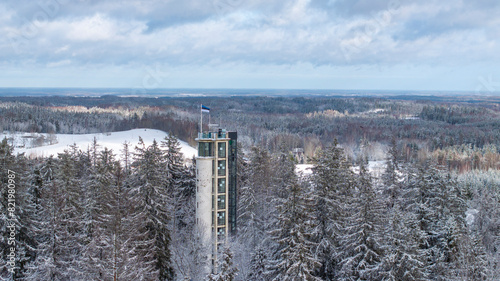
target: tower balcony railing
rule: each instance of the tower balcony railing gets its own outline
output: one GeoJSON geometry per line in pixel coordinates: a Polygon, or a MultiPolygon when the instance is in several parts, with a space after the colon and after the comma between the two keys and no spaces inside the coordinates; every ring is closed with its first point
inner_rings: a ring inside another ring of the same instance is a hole
{"type": "Polygon", "coordinates": [[[216,134],[210,132],[204,133],[200,133],[199,131],[198,135],[198,139],[210,139],[214,140],[215,138],[216,134]]]}
{"type": "Polygon", "coordinates": [[[199,132],[198,135],[198,139],[203,140],[213,140],[225,138],[227,137],[227,133],[225,132],[205,132],[203,133],[199,132]]]}

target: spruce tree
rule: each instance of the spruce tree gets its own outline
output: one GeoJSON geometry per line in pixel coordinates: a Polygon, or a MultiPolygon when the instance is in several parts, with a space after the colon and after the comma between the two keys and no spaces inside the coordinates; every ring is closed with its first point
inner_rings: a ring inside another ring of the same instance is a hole
{"type": "Polygon", "coordinates": [[[417,170],[407,183],[407,187],[404,188],[404,202],[407,211],[411,212],[415,215],[418,229],[422,235],[420,236],[419,247],[421,249],[422,261],[425,263],[429,278],[435,278],[441,264],[443,256],[440,248],[443,242],[440,226],[436,225],[441,206],[441,198],[437,191],[438,175],[436,169],[427,162],[419,166],[417,170]]]}
{"type": "Polygon", "coordinates": [[[314,240],[318,246],[315,250],[321,263],[317,275],[324,279],[330,279],[334,278],[336,265],[338,261],[338,255],[337,251],[339,238],[343,231],[346,215],[345,199],[351,193],[354,186],[354,176],[349,163],[343,150],[335,140],[334,144],[321,151],[313,158],[314,167],[312,169],[312,182],[314,206],[313,212],[315,215],[312,232],[314,236],[314,240]]]}
{"type": "Polygon", "coordinates": [[[297,183],[292,183],[289,187],[289,198],[278,207],[278,226],[272,233],[279,245],[279,252],[277,253],[273,275],[273,280],[322,280],[314,275],[314,273],[321,264],[314,256],[313,251],[316,247],[315,243],[311,241],[310,232],[310,221],[311,209],[303,188],[297,183]]]}
{"type": "Polygon", "coordinates": [[[310,199],[310,194],[305,185],[301,185],[295,175],[295,166],[292,157],[282,152],[278,158],[278,170],[282,176],[281,186],[277,187],[279,192],[275,199],[275,203],[277,210],[277,216],[275,221],[274,228],[271,232],[272,238],[277,244],[275,251],[270,261],[269,275],[274,280],[321,280],[313,274],[321,265],[312,252],[318,246],[312,241],[311,232],[311,223],[313,219],[312,202],[310,199]]]}
{"type": "Polygon", "coordinates": [[[37,256],[35,260],[30,266],[28,280],[58,280],[65,279],[84,280],[85,269],[82,256],[84,249],[82,215],[82,200],[79,183],[78,184],[76,165],[79,151],[74,148],[59,155],[56,162],[50,157],[42,168],[43,189],[40,193],[40,208],[38,216],[39,220],[35,224],[37,228],[35,232],[37,239],[37,256]]]}
{"type": "Polygon", "coordinates": [[[170,196],[171,201],[169,203],[172,209],[169,211],[173,214],[172,221],[172,230],[175,231],[179,230],[192,224],[192,220],[194,220],[195,188],[195,183],[194,170],[184,166],[184,157],[180,150],[180,144],[177,138],[171,135],[165,138],[161,145],[164,150],[165,167],[166,185],[167,191],[170,196]]]}
{"type": "MultiPolygon", "coordinates": [[[[83,238],[85,242],[85,248],[82,256],[84,260],[86,276],[90,279],[102,279],[106,277],[105,258],[105,244],[103,243],[104,235],[102,218],[104,211],[104,207],[106,203],[104,198],[110,188],[109,183],[111,180],[108,173],[103,167],[98,149],[100,146],[94,137],[92,145],[84,154],[82,158],[82,164],[87,173],[82,179],[83,185],[82,192],[84,197],[83,202],[82,220],[83,226],[83,238]]],[[[111,157],[110,154],[105,157],[111,157]]],[[[107,150],[105,154],[109,154],[107,150]]]]}
{"type": "Polygon", "coordinates": [[[97,170],[99,174],[99,180],[102,190],[102,211],[99,216],[98,233],[100,234],[96,238],[101,246],[103,255],[102,264],[104,275],[104,279],[115,280],[138,280],[148,276],[149,271],[154,271],[154,267],[142,261],[137,249],[136,242],[143,239],[138,231],[141,216],[135,212],[133,207],[135,202],[131,189],[126,186],[126,178],[120,165],[114,158],[113,152],[106,148],[98,154],[97,170]]]}
{"type": "Polygon", "coordinates": [[[247,244],[250,251],[253,251],[267,231],[266,219],[271,212],[270,196],[271,190],[271,165],[270,161],[271,157],[267,151],[257,147],[252,147],[250,156],[250,160],[248,164],[248,182],[245,182],[240,188],[240,199],[238,203],[239,210],[238,225],[238,237],[247,244]]]}
{"type": "Polygon", "coordinates": [[[208,275],[208,281],[234,281],[237,275],[238,270],[236,266],[234,265],[233,260],[233,254],[229,246],[226,244],[223,248],[222,252],[217,262],[218,266],[217,273],[212,273],[208,275]]]}
{"type": "MultiPolygon", "coordinates": [[[[151,146],[146,147],[141,138],[139,144],[136,148],[132,174],[133,180],[132,184],[142,198],[139,206],[141,207],[146,219],[146,227],[140,231],[147,234],[154,242],[150,251],[154,256],[155,267],[158,272],[158,280],[172,280],[174,276],[173,268],[171,262],[171,254],[170,247],[171,239],[169,226],[171,222],[170,208],[169,204],[171,201],[170,196],[167,191],[166,167],[164,154],[155,140],[151,146]]],[[[144,254],[148,254],[148,248],[143,249],[144,254]]]]}
{"type": "Polygon", "coordinates": [[[421,230],[417,227],[418,223],[416,217],[413,213],[404,211],[397,202],[390,211],[385,238],[385,244],[384,248],[385,252],[382,262],[380,275],[382,280],[395,281],[406,281],[427,280],[426,264],[422,260],[422,256],[419,243],[423,234],[421,230]]]}
{"type": "Polygon", "coordinates": [[[210,262],[206,253],[209,253],[209,246],[203,242],[206,234],[201,231],[195,224],[193,229],[187,234],[185,238],[173,247],[173,251],[175,252],[175,257],[176,269],[179,269],[176,273],[178,278],[182,278],[185,280],[203,280],[207,277],[206,266],[210,262]]]}
{"type": "Polygon", "coordinates": [[[339,278],[343,280],[373,280],[380,279],[381,265],[383,254],[383,247],[381,239],[382,235],[382,226],[383,222],[381,201],[373,188],[371,178],[367,171],[363,162],[361,162],[357,184],[357,188],[348,199],[350,206],[348,209],[349,213],[345,226],[343,235],[339,236],[340,244],[339,250],[341,259],[340,264],[339,278]]]}
{"type": "Polygon", "coordinates": [[[80,151],[74,146],[62,154],[58,154],[58,169],[53,183],[59,186],[62,195],[59,199],[59,204],[60,219],[57,223],[61,230],[60,238],[61,245],[59,245],[62,251],[59,258],[60,266],[60,271],[67,276],[81,276],[83,269],[81,254],[84,248],[82,237],[83,230],[82,217],[82,198],[81,187],[77,175],[78,172],[76,162],[77,164],[80,151]]]}
{"type": "Polygon", "coordinates": [[[32,234],[36,241],[36,258],[28,267],[28,272],[26,280],[57,280],[62,277],[58,274],[58,259],[60,248],[58,236],[61,232],[58,222],[59,200],[61,193],[57,185],[53,182],[56,169],[55,161],[51,156],[43,161],[40,168],[39,191],[40,198],[38,202],[37,211],[33,221],[34,233],[32,234]]]}
{"type": "Polygon", "coordinates": [[[456,275],[452,275],[451,277],[463,280],[497,280],[494,278],[498,277],[498,272],[493,274],[497,276],[492,276],[490,271],[491,267],[489,263],[489,258],[485,248],[479,236],[474,234],[469,234],[460,241],[460,247],[461,249],[458,254],[455,270],[456,275]]]}
{"type": "Polygon", "coordinates": [[[252,253],[251,257],[250,266],[251,272],[248,276],[249,280],[257,281],[261,281],[265,280],[265,277],[268,270],[267,262],[268,260],[268,254],[266,250],[262,246],[258,246],[252,253]]]}
{"type": "Polygon", "coordinates": [[[400,178],[398,173],[402,172],[399,170],[400,166],[398,159],[399,152],[397,148],[396,139],[393,137],[391,140],[391,146],[388,153],[388,157],[386,161],[386,168],[384,173],[382,176],[384,187],[384,194],[388,194],[387,204],[390,208],[396,204],[396,200],[400,197],[401,188],[400,183],[400,178]]]}

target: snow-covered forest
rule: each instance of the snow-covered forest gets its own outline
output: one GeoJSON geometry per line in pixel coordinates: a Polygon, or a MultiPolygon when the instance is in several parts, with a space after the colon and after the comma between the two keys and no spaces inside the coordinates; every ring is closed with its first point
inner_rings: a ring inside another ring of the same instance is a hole
{"type": "Polygon", "coordinates": [[[296,177],[293,172],[293,159],[285,152],[272,156],[258,148],[252,149],[243,179],[240,201],[240,228],[235,244],[250,250],[240,252],[239,263],[242,280],[499,280],[499,256],[497,251],[499,244],[499,172],[476,172],[456,177],[430,161],[414,164],[403,163],[395,141],[394,141],[388,157],[385,174],[379,179],[373,178],[366,170],[366,161],[361,157],[358,162],[359,172],[355,173],[342,148],[335,143],[319,152],[313,160],[312,174],[307,177],[296,177]]]}
{"type": "MultiPolygon", "coordinates": [[[[82,151],[72,147],[56,157],[37,159],[28,159],[20,155],[14,156],[6,139],[1,144],[2,183],[7,183],[12,178],[9,174],[15,173],[15,218],[7,217],[7,189],[2,189],[1,221],[12,220],[16,228],[16,261],[15,280],[172,280],[174,275],[173,243],[188,224],[192,228],[193,196],[195,183],[192,168],[185,168],[177,139],[172,137],[146,146],[141,139],[135,148],[125,143],[122,150],[116,152],[101,147],[96,141],[88,151],[82,151]],[[117,161],[115,152],[122,155],[122,162],[117,161]]],[[[9,248],[7,238],[11,230],[3,223],[1,241],[2,256],[6,257],[9,248]]],[[[2,263],[1,277],[9,281],[8,264],[2,263]]]]}
{"type": "MultiPolygon", "coordinates": [[[[261,122],[249,123],[238,153],[238,233],[225,245],[220,256],[218,274],[207,275],[203,270],[204,259],[200,233],[195,226],[195,167],[184,162],[177,139],[172,136],[147,145],[140,141],[135,144],[125,143],[119,151],[112,151],[95,142],[87,151],[72,147],[57,156],[48,158],[31,158],[15,154],[6,139],[0,143],[0,176],[2,181],[0,243],[1,257],[8,262],[11,249],[9,234],[15,232],[15,275],[9,273],[9,264],[1,263],[0,278],[7,280],[489,280],[500,280],[500,177],[496,137],[485,134],[479,143],[470,143],[474,136],[466,135],[447,144],[460,128],[475,130],[470,124],[480,116],[497,112],[490,109],[462,106],[454,111],[441,112],[438,106],[428,107],[404,103],[394,103],[421,113],[419,119],[390,119],[387,115],[371,117],[364,115],[370,109],[365,101],[360,101],[357,107],[364,107],[346,117],[329,117],[329,108],[322,111],[313,106],[307,114],[325,123],[318,123],[318,132],[307,136],[316,147],[306,161],[312,165],[311,173],[296,174],[297,161],[290,148],[300,146],[300,142],[286,140],[304,137],[303,132],[294,132],[283,126],[272,135],[267,127],[277,126],[274,117],[285,118],[287,127],[300,118],[289,114],[269,116],[261,122]],[[371,118],[373,127],[400,130],[410,124],[408,133],[380,135],[362,127],[327,141],[323,130],[342,118],[342,125],[360,123],[371,118]],[[367,169],[372,150],[367,148],[376,141],[383,143],[384,172],[379,176],[371,175],[367,169]],[[458,114],[467,120],[449,118],[443,138],[434,138],[424,145],[423,141],[441,122],[426,129],[424,120],[434,120],[458,114]],[[354,154],[348,139],[363,133],[354,154]],[[8,184],[15,185],[15,195],[7,189],[8,184]],[[11,197],[15,197],[15,209],[8,204],[11,197]],[[252,136],[252,129],[260,138],[252,136]],[[412,140],[412,133],[420,136],[412,140]]],[[[94,115],[107,118],[93,119],[95,127],[122,122],[123,127],[145,126],[151,120],[131,109],[131,117],[123,117],[123,113],[87,113],[87,107],[82,115],[68,111],[73,120],[94,115]]],[[[180,131],[180,123],[193,124],[188,111],[173,108],[168,112],[146,113],[155,120],[171,120],[170,127],[180,131]]],[[[7,130],[18,115],[6,105],[2,125],[7,130]]],[[[51,120],[32,117],[27,121],[20,119],[15,124],[34,127],[51,120]]],[[[45,111],[52,115],[53,110],[16,104],[18,110],[45,111]]],[[[67,119],[59,117],[59,132],[68,132],[67,119]]],[[[489,129],[497,120],[479,120],[489,129]]],[[[232,119],[236,127],[243,126],[243,120],[232,119]]],[[[389,110],[391,101],[382,106],[389,110]]],[[[66,111],[56,111],[64,117],[66,111]]]]}
{"type": "MultiPolygon", "coordinates": [[[[359,172],[355,174],[342,148],[335,143],[319,153],[313,160],[312,174],[304,177],[295,174],[293,157],[285,151],[272,156],[263,149],[253,147],[246,161],[240,156],[239,232],[227,246],[232,266],[225,271],[238,270],[235,280],[494,280],[499,277],[498,272],[500,173],[491,171],[470,173],[456,177],[429,162],[412,165],[401,162],[396,144],[392,149],[387,162],[387,168],[381,179],[373,179],[365,169],[366,161],[360,158],[359,172]]],[[[193,170],[183,165],[177,140],[170,138],[146,147],[139,143],[135,148],[125,145],[120,153],[124,160],[117,162],[115,152],[99,148],[98,142],[88,151],[69,149],[55,158],[31,159],[12,155],[12,148],[5,140],[0,145],[2,171],[15,171],[17,180],[16,199],[17,265],[15,280],[191,280],[205,280],[200,266],[203,262],[194,221],[195,180],[193,170]]],[[[4,225],[2,232],[2,256],[7,256],[8,230],[4,225]]],[[[2,277],[8,280],[7,266],[3,264],[2,277]]],[[[2,200],[2,214],[7,214],[6,200],[2,200]]],[[[8,173],[2,172],[2,182],[8,182],[8,173]]],[[[4,188],[2,198],[8,198],[4,188]]]]}

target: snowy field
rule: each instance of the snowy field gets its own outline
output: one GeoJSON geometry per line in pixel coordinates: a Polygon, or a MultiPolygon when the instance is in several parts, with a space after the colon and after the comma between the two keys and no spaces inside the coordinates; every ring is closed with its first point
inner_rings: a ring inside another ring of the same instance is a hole
{"type": "MultiPolygon", "coordinates": [[[[24,153],[29,157],[33,157],[40,156],[47,157],[51,155],[57,156],[58,153],[61,153],[71,145],[75,144],[83,151],[87,150],[95,137],[102,150],[105,147],[112,150],[120,158],[124,142],[129,142],[131,150],[139,143],[139,137],[142,137],[146,146],[152,145],[153,140],[160,142],[169,135],[161,130],[147,129],[135,129],[133,130],[108,133],[86,134],[45,134],[23,133],[13,133],[5,132],[0,135],[1,140],[7,136],[9,144],[14,145],[14,153],[24,153]]],[[[196,154],[196,149],[192,147],[186,142],[179,140],[182,152],[185,158],[190,159],[196,154]]]]}

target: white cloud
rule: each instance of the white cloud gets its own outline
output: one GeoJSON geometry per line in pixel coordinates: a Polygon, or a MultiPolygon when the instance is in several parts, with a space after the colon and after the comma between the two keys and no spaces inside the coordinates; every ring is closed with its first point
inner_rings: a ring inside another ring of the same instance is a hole
{"type": "Polygon", "coordinates": [[[52,68],[57,67],[66,66],[71,64],[71,60],[61,60],[63,61],[51,62],[46,65],[48,66],[46,67],[52,68]]]}
{"type": "Polygon", "coordinates": [[[394,67],[401,65],[463,65],[478,61],[498,62],[500,58],[499,41],[500,27],[498,18],[494,16],[500,10],[500,6],[489,0],[478,1],[473,4],[463,1],[399,1],[401,5],[391,6],[390,0],[356,1],[339,0],[333,1],[303,0],[212,0],[208,1],[180,0],[79,1],[62,3],[48,19],[33,26],[30,21],[41,8],[35,4],[6,0],[0,7],[0,31],[9,36],[0,37],[0,59],[10,65],[30,65],[34,68],[95,67],[106,65],[124,69],[152,65],[158,62],[176,67],[198,69],[204,66],[221,67],[233,64],[289,67],[304,64],[320,67],[363,67],[367,65],[394,67]]]}
{"type": "Polygon", "coordinates": [[[70,40],[83,41],[91,41],[108,40],[112,40],[118,33],[119,29],[113,22],[99,14],[93,15],[95,16],[85,18],[81,20],[76,21],[69,23],[69,27],[66,32],[67,36],[70,40]]]}
{"type": "Polygon", "coordinates": [[[80,41],[110,41],[133,38],[133,36],[140,35],[145,28],[146,28],[144,24],[136,21],[118,21],[98,13],[93,16],[75,20],[70,22],[66,21],[58,22],[54,23],[55,25],[59,24],[61,30],[64,30],[66,36],[69,40],[80,41]]]}
{"type": "Polygon", "coordinates": [[[65,46],[59,48],[54,51],[55,54],[62,53],[62,52],[66,52],[68,51],[70,47],[69,45],[65,45],[65,46]]]}

